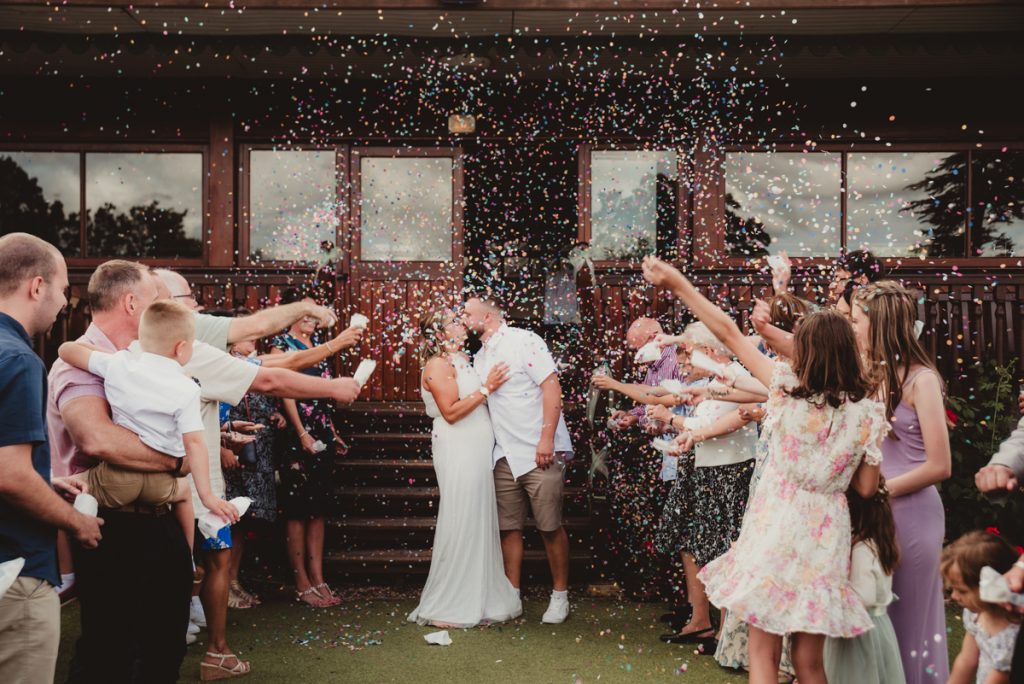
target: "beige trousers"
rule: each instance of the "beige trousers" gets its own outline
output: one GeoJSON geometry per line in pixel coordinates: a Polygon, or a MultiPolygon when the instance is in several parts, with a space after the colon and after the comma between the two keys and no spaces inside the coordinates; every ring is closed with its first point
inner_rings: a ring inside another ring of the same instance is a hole
{"type": "Polygon", "coordinates": [[[59,599],[53,586],[44,580],[20,576],[0,599],[0,682],[24,684],[53,684],[60,637],[60,608],[59,599]]]}

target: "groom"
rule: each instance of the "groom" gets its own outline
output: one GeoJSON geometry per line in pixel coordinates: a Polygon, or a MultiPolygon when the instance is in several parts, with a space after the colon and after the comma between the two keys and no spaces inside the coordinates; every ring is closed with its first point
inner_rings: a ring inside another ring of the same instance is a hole
{"type": "Polygon", "coordinates": [[[496,442],[493,454],[495,487],[504,567],[507,578],[519,593],[523,548],[522,530],[527,516],[527,500],[544,543],[553,581],[553,589],[549,605],[541,622],[552,624],[562,623],[569,614],[568,584],[569,542],[561,521],[565,462],[572,458],[572,445],[561,411],[561,390],[554,361],[544,341],[533,332],[508,326],[498,305],[487,297],[474,296],[465,301],[464,324],[479,336],[483,345],[474,358],[474,368],[484,378],[495,364],[503,361],[509,368],[509,380],[487,398],[496,442]]]}

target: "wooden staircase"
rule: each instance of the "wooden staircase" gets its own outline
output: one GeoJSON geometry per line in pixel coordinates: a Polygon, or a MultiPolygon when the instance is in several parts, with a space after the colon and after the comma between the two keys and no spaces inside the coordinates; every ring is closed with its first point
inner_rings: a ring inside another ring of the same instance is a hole
{"type": "MultiPolygon", "coordinates": [[[[328,520],[325,563],[329,575],[353,581],[379,581],[383,574],[400,583],[409,574],[425,574],[429,567],[439,495],[431,458],[431,419],[426,416],[422,403],[355,404],[337,415],[338,430],[352,449],[336,463],[337,503],[336,515],[328,520]]],[[[583,580],[591,560],[591,527],[584,464],[575,464],[570,467],[563,512],[570,541],[571,572],[574,583],[583,580]]],[[[526,552],[524,562],[524,582],[550,582],[542,541],[533,528],[526,532],[526,552]]]]}

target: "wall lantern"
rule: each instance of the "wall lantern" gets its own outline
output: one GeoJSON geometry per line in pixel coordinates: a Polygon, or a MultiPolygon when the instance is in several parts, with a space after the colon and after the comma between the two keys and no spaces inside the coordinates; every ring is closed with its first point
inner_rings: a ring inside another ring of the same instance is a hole
{"type": "Polygon", "coordinates": [[[451,134],[471,134],[475,132],[476,125],[475,116],[467,114],[451,114],[448,119],[448,129],[451,134]]]}

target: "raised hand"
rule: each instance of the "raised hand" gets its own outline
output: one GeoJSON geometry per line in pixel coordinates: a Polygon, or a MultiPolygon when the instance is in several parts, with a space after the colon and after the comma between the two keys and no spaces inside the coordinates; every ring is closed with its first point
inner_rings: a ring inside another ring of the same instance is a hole
{"type": "Polygon", "coordinates": [[[340,350],[352,347],[360,341],[364,331],[362,328],[350,327],[335,337],[333,341],[336,349],[340,350]]]}
{"type": "Polygon", "coordinates": [[[654,285],[668,289],[672,289],[688,281],[680,271],[670,264],[654,256],[646,256],[642,263],[643,275],[646,280],[654,285]]]}
{"type": "Polygon", "coordinates": [[[311,316],[317,319],[319,327],[328,329],[334,327],[337,322],[337,316],[332,308],[315,304],[309,303],[306,315],[311,316]]]}
{"type": "Polygon", "coordinates": [[[751,317],[751,321],[755,331],[760,332],[767,326],[771,324],[770,305],[763,300],[757,299],[751,317]]]}

